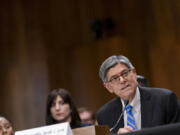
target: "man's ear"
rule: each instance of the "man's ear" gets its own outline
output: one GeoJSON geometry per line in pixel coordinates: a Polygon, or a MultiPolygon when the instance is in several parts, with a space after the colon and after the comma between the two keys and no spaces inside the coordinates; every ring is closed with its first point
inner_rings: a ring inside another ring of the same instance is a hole
{"type": "Polygon", "coordinates": [[[136,69],[134,67],[132,70],[133,73],[137,74],[136,71],[136,69]]]}
{"type": "Polygon", "coordinates": [[[105,83],[103,84],[106,89],[111,93],[113,93],[113,90],[110,84],[109,83],[105,83]]]}

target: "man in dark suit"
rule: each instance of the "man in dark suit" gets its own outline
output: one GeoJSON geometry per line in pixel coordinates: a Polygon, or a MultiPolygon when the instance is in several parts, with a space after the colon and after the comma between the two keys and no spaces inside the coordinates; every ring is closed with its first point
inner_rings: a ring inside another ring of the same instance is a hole
{"type": "Polygon", "coordinates": [[[104,61],[101,66],[99,72],[100,77],[102,80],[106,89],[111,93],[114,93],[118,97],[113,99],[100,108],[97,113],[97,121],[99,125],[109,125],[111,132],[117,133],[119,134],[128,132],[132,132],[134,130],[139,130],[145,128],[177,122],[178,120],[179,113],[176,95],[172,91],[165,89],[158,88],[142,87],[138,85],[136,74],[136,70],[126,56],[121,55],[119,56],[111,56],[104,61]],[[130,114],[125,108],[127,108],[127,106],[131,106],[132,109],[130,114]]]}

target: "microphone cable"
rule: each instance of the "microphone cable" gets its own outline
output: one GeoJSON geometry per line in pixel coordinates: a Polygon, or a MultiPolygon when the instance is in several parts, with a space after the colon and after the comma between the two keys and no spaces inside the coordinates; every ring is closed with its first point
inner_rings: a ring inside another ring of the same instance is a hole
{"type": "Polygon", "coordinates": [[[129,102],[129,100],[127,98],[124,102],[124,106],[125,105],[122,111],[122,112],[119,117],[115,124],[111,129],[110,127],[110,132],[112,132],[117,126],[119,122],[124,114],[125,109],[129,102]]]}

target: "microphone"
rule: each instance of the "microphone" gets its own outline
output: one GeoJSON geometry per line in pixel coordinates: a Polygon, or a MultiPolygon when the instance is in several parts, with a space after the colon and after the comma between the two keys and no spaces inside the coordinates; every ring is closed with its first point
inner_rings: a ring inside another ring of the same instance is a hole
{"type": "Polygon", "coordinates": [[[114,126],[111,128],[110,127],[110,132],[112,132],[117,126],[123,115],[126,107],[128,105],[129,101],[130,100],[126,99],[124,101],[124,107],[121,114],[120,115],[114,126]]]}

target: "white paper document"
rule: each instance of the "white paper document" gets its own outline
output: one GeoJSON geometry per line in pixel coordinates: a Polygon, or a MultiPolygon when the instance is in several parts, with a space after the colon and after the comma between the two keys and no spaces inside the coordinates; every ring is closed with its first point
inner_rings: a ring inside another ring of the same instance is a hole
{"type": "Polygon", "coordinates": [[[16,130],[15,135],[73,135],[72,131],[68,122],[65,122],[65,123],[50,125],[51,126],[46,126],[35,128],[25,130],[17,131],[16,130]]]}

